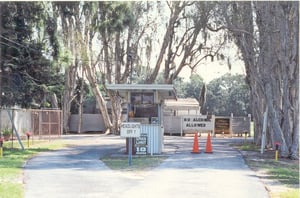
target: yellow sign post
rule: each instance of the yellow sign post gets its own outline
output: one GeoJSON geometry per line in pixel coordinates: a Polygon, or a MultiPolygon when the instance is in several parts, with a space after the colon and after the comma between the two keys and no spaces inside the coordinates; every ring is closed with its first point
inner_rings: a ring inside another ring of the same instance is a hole
{"type": "Polygon", "coordinates": [[[26,132],[27,138],[27,148],[31,147],[30,146],[30,140],[31,132],[26,132]]]}

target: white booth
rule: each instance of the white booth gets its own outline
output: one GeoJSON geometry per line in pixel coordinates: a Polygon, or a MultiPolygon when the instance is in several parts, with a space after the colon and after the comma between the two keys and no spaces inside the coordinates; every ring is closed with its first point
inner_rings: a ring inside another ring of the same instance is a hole
{"type": "Polygon", "coordinates": [[[163,151],[164,141],[163,142],[164,129],[162,105],[165,99],[176,99],[176,93],[173,85],[165,84],[111,84],[107,85],[107,89],[117,91],[124,98],[128,105],[127,110],[127,122],[137,122],[141,124],[141,128],[140,137],[134,139],[134,154],[159,154],[163,151]]]}

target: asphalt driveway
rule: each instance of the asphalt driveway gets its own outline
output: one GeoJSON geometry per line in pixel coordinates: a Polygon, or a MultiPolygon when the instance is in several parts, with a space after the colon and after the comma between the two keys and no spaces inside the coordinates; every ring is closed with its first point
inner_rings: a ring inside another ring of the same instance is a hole
{"type": "Polygon", "coordinates": [[[263,184],[245,164],[239,152],[236,151],[228,146],[229,141],[238,141],[234,139],[212,139],[213,147],[213,154],[207,154],[203,152],[206,139],[200,138],[199,142],[201,154],[191,154],[193,141],[193,137],[165,137],[165,146],[164,153],[169,156],[160,166],[150,171],[142,173],[113,171],[106,167],[99,159],[103,155],[110,153],[119,153],[124,151],[125,140],[115,136],[95,135],[90,135],[84,136],[64,136],[63,138],[68,139],[72,146],[55,152],[47,152],[37,156],[30,160],[24,168],[25,197],[28,198],[60,198],[58,197],[87,198],[93,197],[102,198],[145,198],[149,197],[164,198],[191,198],[195,197],[216,198],[259,198],[270,197],[263,184]]]}

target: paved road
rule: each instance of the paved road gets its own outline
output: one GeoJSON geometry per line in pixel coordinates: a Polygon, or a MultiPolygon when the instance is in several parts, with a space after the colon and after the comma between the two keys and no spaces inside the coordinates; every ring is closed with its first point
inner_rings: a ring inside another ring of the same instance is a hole
{"type": "Polygon", "coordinates": [[[170,155],[160,166],[151,171],[144,173],[125,172],[113,171],[107,168],[99,159],[100,156],[109,153],[117,153],[121,151],[124,146],[124,140],[114,136],[64,136],[73,146],[69,148],[53,152],[44,153],[34,158],[28,162],[24,169],[25,198],[41,198],[48,197],[63,198],[68,197],[77,198],[88,198],[92,197],[103,198],[169,198],[191,198],[195,197],[216,198],[260,198],[269,197],[265,189],[263,184],[245,164],[240,154],[236,151],[228,147],[228,143],[237,139],[212,139],[214,154],[205,154],[203,151],[205,147],[205,138],[200,138],[200,146],[201,154],[191,154],[193,141],[193,137],[165,137],[165,154],[170,155]]]}

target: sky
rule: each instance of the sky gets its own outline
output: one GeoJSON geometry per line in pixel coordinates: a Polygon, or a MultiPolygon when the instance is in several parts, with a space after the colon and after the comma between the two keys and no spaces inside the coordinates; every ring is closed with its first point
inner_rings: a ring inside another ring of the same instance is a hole
{"type": "MultiPolygon", "coordinates": [[[[242,60],[234,60],[236,61],[232,62],[231,70],[229,70],[228,65],[224,63],[218,62],[220,61],[211,62],[209,61],[198,66],[196,71],[193,72],[196,73],[200,75],[204,80],[204,82],[208,83],[212,80],[216,78],[218,78],[227,73],[229,73],[233,75],[236,74],[244,74],[245,76],[245,71],[244,64],[242,60]]],[[[185,78],[185,80],[188,80],[190,75],[191,75],[191,71],[189,68],[185,68],[182,72],[180,76],[185,78]]]]}
{"type": "MultiPolygon", "coordinates": [[[[204,82],[208,83],[212,80],[220,77],[226,74],[226,73],[230,73],[232,75],[238,74],[242,74],[246,75],[244,63],[239,56],[238,50],[237,46],[233,43],[227,43],[224,47],[224,49],[220,52],[223,54],[230,60],[231,65],[231,69],[230,70],[227,63],[227,59],[225,60],[216,60],[216,59],[212,62],[209,57],[205,62],[201,62],[193,72],[200,75],[204,80],[204,82]]],[[[178,76],[183,77],[185,78],[183,79],[188,81],[191,74],[191,69],[187,67],[186,66],[180,75],[178,76]]]]}

